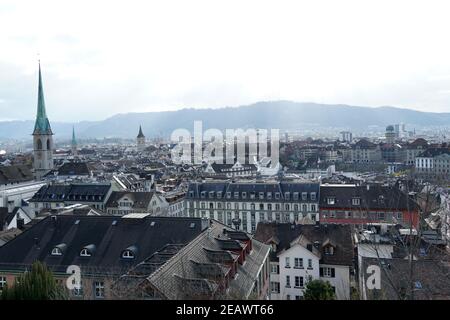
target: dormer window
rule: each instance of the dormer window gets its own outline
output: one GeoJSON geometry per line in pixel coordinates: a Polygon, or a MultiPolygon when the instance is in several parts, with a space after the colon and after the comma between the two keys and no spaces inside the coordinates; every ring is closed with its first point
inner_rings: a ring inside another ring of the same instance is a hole
{"type": "Polygon", "coordinates": [[[130,250],[126,249],[128,250],[124,250],[122,253],[122,258],[127,259],[133,259],[135,258],[134,253],[130,250]]]}
{"type": "Polygon", "coordinates": [[[221,199],[220,198],[222,197],[222,193],[223,192],[219,191],[217,193],[217,198],[221,199]]]}
{"type": "Polygon", "coordinates": [[[95,245],[93,244],[89,244],[91,245],[86,246],[82,249],[80,253],[80,257],[91,257],[95,251],[95,245]]]}
{"type": "Polygon", "coordinates": [[[259,194],[259,199],[264,199],[264,194],[265,193],[261,192],[259,194]]]}
{"type": "Polygon", "coordinates": [[[85,248],[81,250],[80,255],[80,256],[85,257],[89,257],[93,255],[85,248]]]}
{"type": "Polygon", "coordinates": [[[239,198],[239,192],[234,192],[234,198],[237,199],[239,198]]]}
{"type": "Polygon", "coordinates": [[[360,198],[352,198],[352,205],[356,205],[356,206],[360,205],[360,198]]]}
{"type": "Polygon", "coordinates": [[[242,192],[242,198],[246,199],[245,198],[247,197],[247,193],[246,192],[242,192]]]}
{"type": "Polygon", "coordinates": [[[203,191],[201,193],[201,198],[205,198],[206,197],[206,193],[207,192],[203,191]]]}
{"type": "Polygon", "coordinates": [[[290,200],[290,192],[286,192],[285,195],[285,200],[290,200]]]}
{"type": "Polygon", "coordinates": [[[333,255],[334,253],[334,247],[332,245],[328,245],[324,247],[324,253],[327,255],[333,255]]]}
{"type": "Polygon", "coordinates": [[[66,244],[63,243],[56,246],[52,249],[51,254],[53,256],[62,256],[66,248],[66,244]]]}
{"type": "Polygon", "coordinates": [[[51,253],[53,256],[60,256],[62,255],[62,251],[58,248],[55,247],[55,249],[54,247],[51,253]]]}
{"type": "Polygon", "coordinates": [[[192,198],[194,197],[194,192],[192,191],[189,192],[189,197],[192,198]]]}
{"type": "Polygon", "coordinates": [[[281,193],[277,192],[275,194],[275,199],[280,199],[280,194],[281,193]]]}
{"type": "Polygon", "coordinates": [[[327,200],[327,204],[330,205],[334,205],[335,203],[335,198],[333,197],[328,197],[327,200]]]}

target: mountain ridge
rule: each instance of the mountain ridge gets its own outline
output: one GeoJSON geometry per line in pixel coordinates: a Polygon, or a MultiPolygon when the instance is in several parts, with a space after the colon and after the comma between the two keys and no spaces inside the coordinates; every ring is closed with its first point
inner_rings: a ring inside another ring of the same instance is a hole
{"type": "MultiPolygon", "coordinates": [[[[233,107],[229,106],[220,108],[184,108],[179,110],[119,113],[100,121],[82,121],[77,123],[65,122],[54,122],[50,120],[54,132],[61,139],[69,138],[74,124],[78,138],[94,138],[113,137],[134,138],[137,134],[140,124],[147,137],[159,135],[168,135],[177,128],[184,128],[192,131],[194,120],[203,120],[203,129],[214,128],[220,129],[253,128],[303,129],[320,128],[345,128],[359,130],[372,126],[382,127],[390,124],[401,123],[418,128],[429,126],[450,126],[450,113],[427,112],[389,106],[372,107],[354,106],[343,104],[322,104],[310,102],[294,102],[285,100],[277,101],[262,101],[247,105],[233,107]]],[[[0,139],[23,139],[31,134],[35,120],[0,121],[0,139]]]]}

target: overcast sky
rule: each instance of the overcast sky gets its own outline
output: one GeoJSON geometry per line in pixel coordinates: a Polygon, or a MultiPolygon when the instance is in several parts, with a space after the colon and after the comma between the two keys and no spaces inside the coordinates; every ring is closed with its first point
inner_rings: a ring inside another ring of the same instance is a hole
{"type": "Polygon", "coordinates": [[[212,107],[235,106],[263,100],[287,99],[302,102],[335,103],[368,106],[389,105],[427,111],[450,112],[450,1],[391,1],[332,0],[328,1],[201,0],[121,1],[36,1],[2,0],[0,4],[0,119],[33,119],[36,111],[37,89],[37,61],[39,52],[42,65],[47,112],[51,121],[100,120],[117,113],[147,111],[173,110],[185,107],[212,107]]]}

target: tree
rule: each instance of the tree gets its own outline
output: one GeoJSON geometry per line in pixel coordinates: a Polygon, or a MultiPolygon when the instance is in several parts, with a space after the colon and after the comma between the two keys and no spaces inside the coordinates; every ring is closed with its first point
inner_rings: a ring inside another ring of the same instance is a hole
{"type": "Polygon", "coordinates": [[[57,284],[52,272],[48,269],[46,265],[39,261],[37,261],[32,264],[30,271],[26,271],[18,277],[16,278],[13,286],[3,290],[1,297],[2,300],[51,300],[64,299],[64,290],[61,286],[57,284]]]}
{"type": "Polygon", "coordinates": [[[304,291],[304,296],[305,300],[334,300],[335,298],[335,294],[333,289],[329,282],[320,280],[312,280],[307,283],[305,293],[304,291]]]}

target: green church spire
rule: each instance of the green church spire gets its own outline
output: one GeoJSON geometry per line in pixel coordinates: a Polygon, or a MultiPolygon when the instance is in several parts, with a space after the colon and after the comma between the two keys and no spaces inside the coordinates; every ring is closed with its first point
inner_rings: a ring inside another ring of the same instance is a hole
{"type": "Polygon", "coordinates": [[[72,146],[76,146],[77,145],[77,141],[76,140],[74,127],[73,125],[72,140],[72,146]]]}
{"type": "Polygon", "coordinates": [[[43,89],[41,72],[40,63],[39,64],[39,74],[38,97],[38,103],[36,120],[33,135],[44,134],[50,135],[53,134],[50,125],[49,121],[46,114],[45,105],[44,94],[43,89]]]}

